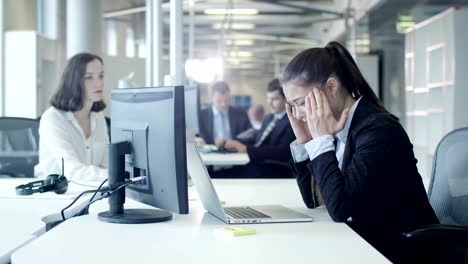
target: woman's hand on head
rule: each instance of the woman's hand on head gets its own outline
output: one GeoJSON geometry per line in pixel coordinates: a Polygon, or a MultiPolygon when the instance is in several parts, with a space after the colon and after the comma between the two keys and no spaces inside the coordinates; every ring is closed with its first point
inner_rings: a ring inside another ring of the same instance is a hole
{"type": "Polygon", "coordinates": [[[312,137],[315,138],[323,135],[330,134],[334,135],[343,129],[345,125],[348,116],[349,108],[342,111],[341,115],[339,120],[336,120],[332,112],[327,98],[323,92],[316,88],[307,95],[305,102],[307,126],[312,137]]]}
{"type": "Polygon", "coordinates": [[[296,137],[296,142],[299,144],[304,144],[312,140],[312,137],[307,126],[307,123],[302,120],[303,119],[296,118],[292,112],[292,107],[288,104],[286,104],[286,111],[291,125],[294,133],[296,137]]]}

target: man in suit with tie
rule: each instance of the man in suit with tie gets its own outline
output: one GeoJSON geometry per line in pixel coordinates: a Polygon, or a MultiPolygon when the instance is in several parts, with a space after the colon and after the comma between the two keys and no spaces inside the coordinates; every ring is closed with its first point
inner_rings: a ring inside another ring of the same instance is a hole
{"type": "Polygon", "coordinates": [[[237,168],[231,173],[232,177],[279,178],[288,178],[292,176],[288,163],[291,158],[289,147],[290,144],[295,138],[292,128],[287,117],[285,108],[286,100],[282,87],[278,79],[274,78],[267,86],[267,99],[271,112],[264,120],[261,128],[258,132],[254,141],[248,142],[243,142],[236,140],[228,140],[225,144],[225,148],[242,152],[246,152],[249,156],[251,162],[244,166],[237,168]]]}
{"type": "Polygon", "coordinates": [[[230,89],[227,83],[219,81],[212,84],[212,106],[201,111],[200,116],[200,138],[197,139],[197,143],[201,145],[204,144],[215,144],[222,147],[226,141],[235,138],[240,133],[250,128],[251,126],[246,112],[242,110],[231,106],[230,89]]]}

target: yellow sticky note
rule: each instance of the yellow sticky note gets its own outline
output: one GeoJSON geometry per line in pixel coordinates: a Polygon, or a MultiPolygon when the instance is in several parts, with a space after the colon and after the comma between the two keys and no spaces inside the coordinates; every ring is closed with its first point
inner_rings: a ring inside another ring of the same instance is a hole
{"type": "Polygon", "coordinates": [[[254,235],[256,234],[256,230],[251,228],[239,227],[227,227],[223,228],[217,229],[215,231],[216,234],[225,236],[232,237],[248,235],[254,235]]]}

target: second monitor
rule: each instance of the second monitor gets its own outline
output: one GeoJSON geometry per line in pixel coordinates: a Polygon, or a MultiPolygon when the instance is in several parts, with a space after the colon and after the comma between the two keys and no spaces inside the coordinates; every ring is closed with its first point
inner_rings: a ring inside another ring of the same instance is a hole
{"type": "Polygon", "coordinates": [[[184,101],[184,87],[180,86],[170,87],[138,88],[113,90],[111,96],[111,133],[112,137],[109,149],[109,187],[113,189],[126,180],[145,175],[147,179],[140,184],[128,186],[109,197],[110,210],[99,214],[100,219],[107,222],[120,223],[144,223],[166,221],[171,219],[171,212],[182,214],[188,214],[188,195],[186,163],[185,120],[184,101]],[[123,207],[125,196],[164,210],[124,209],[123,207]]]}
{"type": "Polygon", "coordinates": [[[199,125],[200,103],[200,94],[199,85],[196,84],[194,85],[185,86],[185,109],[186,127],[189,131],[190,129],[192,133],[197,134],[199,133],[199,125]]]}

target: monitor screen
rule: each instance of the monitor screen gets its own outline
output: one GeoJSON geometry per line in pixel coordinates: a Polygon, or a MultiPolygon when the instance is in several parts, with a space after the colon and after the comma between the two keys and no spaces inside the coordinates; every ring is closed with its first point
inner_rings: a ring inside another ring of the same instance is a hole
{"type": "Polygon", "coordinates": [[[185,86],[185,108],[186,128],[192,131],[192,133],[197,134],[199,133],[199,124],[200,102],[200,96],[199,85],[192,85],[188,86],[185,86]]]}
{"type": "Polygon", "coordinates": [[[125,188],[125,196],[149,205],[178,214],[188,214],[188,198],[186,160],[185,120],[184,101],[184,86],[170,87],[134,88],[113,90],[111,96],[111,135],[109,171],[109,185],[111,185],[111,174],[116,170],[125,175],[126,180],[141,176],[147,176],[144,182],[137,185],[130,185],[125,188]],[[112,157],[115,153],[115,146],[122,142],[128,142],[129,149],[122,160],[124,164],[113,164],[112,157]],[[121,172],[124,168],[125,172],[121,172]]]}

